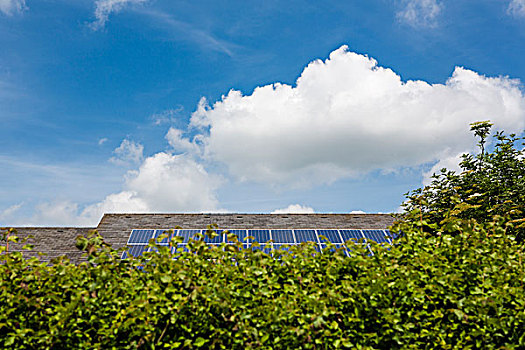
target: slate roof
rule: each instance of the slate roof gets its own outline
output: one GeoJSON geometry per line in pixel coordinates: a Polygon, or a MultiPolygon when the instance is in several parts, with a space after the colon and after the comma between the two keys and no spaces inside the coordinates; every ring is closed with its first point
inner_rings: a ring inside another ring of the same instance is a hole
{"type": "Polygon", "coordinates": [[[66,255],[74,262],[82,261],[82,254],[75,246],[75,242],[78,235],[87,235],[89,231],[96,229],[104,238],[106,242],[110,244],[116,249],[125,246],[132,229],[169,229],[179,226],[185,229],[205,229],[208,225],[215,224],[222,229],[331,229],[335,228],[344,229],[386,229],[395,221],[391,214],[230,214],[105,214],[96,228],[67,228],[63,227],[47,228],[42,227],[22,228],[17,228],[19,237],[26,237],[31,234],[35,237],[28,241],[35,246],[33,251],[23,251],[21,244],[10,244],[10,251],[22,251],[25,257],[34,256],[39,252],[47,254],[40,259],[46,261],[61,255],[66,255]]]}
{"type": "Polygon", "coordinates": [[[38,252],[46,254],[40,258],[43,261],[48,261],[59,256],[66,255],[72,261],[76,263],[82,261],[82,252],[75,247],[76,239],[79,235],[86,235],[96,228],[81,228],[59,227],[17,227],[17,236],[21,239],[28,238],[31,234],[35,238],[29,238],[26,243],[9,243],[9,252],[18,251],[22,252],[25,257],[29,257],[38,256],[38,252]],[[33,251],[23,250],[23,244],[30,244],[34,245],[33,251]]]}

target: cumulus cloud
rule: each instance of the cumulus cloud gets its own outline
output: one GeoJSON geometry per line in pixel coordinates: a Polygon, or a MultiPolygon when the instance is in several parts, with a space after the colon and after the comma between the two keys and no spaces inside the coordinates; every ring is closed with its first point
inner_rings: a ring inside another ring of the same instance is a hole
{"type": "Polygon", "coordinates": [[[200,135],[195,136],[191,141],[186,137],[184,137],[184,133],[182,130],[171,127],[168,131],[166,135],[166,139],[175,152],[180,153],[186,153],[195,156],[200,156],[202,151],[201,144],[200,144],[202,136],[200,135]]]}
{"type": "Polygon", "coordinates": [[[218,205],[216,191],[221,182],[219,178],[208,173],[203,166],[186,156],[161,152],[146,158],[138,169],[127,173],[124,187],[121,192],[111,194],[99,202],[81,209],[77,204],[66,201],[40,204],[37,208],[37,213],[33,221],[41,223],[57,225],[82,225],[92,226],[97,224],[104,213],[139,213],[162,212],[205,212],[217,211],[218,205]]]}
{"type": "MultiPolygon", "coordinates": [[[[143,153],[144,147],[139,143],[126,139],[122,141],[121,145],[114,150],[114,156],[109,159],[109,161],[115,164],[120,165],[140,164],[143,159],[143,153]]],[[[99,145],[103,144],[99,140],[99,145]]]]}
{"type": "Polygon", "coordinates": [[[402,3],[402,7],[397,13],[398,20],[414,27],[434,27],[437,23],[438,17],[442,10],[443,5],[436,0],[404,0],[402,3]]]}
{"type": "Polygon", "coordinates": [[[95,14],[96,20],[90,25],[93,30],[98,30],[104,28],[105,25],[109,18],[109,14],[116,13],[122,10],[127,6],[146,3],[149,0],[97,0],[95,3],[95,14]]]}
{"type": "Polygon", "coordinates": [[[35,209],[35,214],[32,220],[40,225],[57,226],[97,226],[86,218],[82,217],[77,217],[79,207],[78,204],[66,200],[62,201],[45,202],[38,204],[35,209]]]}
{"type": "Polygon", "coordinates": [[[314,209],[312,207],[304,206],[303,206],[299,204],[292,204],[287,207],[282,209],[277,209],[271,212],[271,214],[310,214],[315,213],[314,209]]]}
{"type": "Polygon", "coordinates": [[[435,162],[444,157],[473,149],[475,142],[469,131],[469,122],[491,119],[497,129],[520,133],[525,125],[525,100],[519,81],[503,77],[488,77],[458,66],[445,84],[430,84],[424,81],[404,81],[392,70],[379,66],[375,60],[364,55],[350,52],[345,45],[331,53],[328,59],[314,61],[306,67],[294,86],[277,83],[256,88],[251,95],[244,96],[241,92],[233,90],[210,107],[203,99],[191,119],[191,126],[202,130],[202,144],[205,158],[226,164],[231,174],[242,180],[250,180],[274,185],[278,184],[299,186],[329,183],[341,178],[356,176],[375,170],[393,171],[405,167],[414,167],[435,162]]]}
{"type": "Polygon", "coordinates": [[[518,17],[525,17],[525,0],[512,0],[509,4],[507,9],[507,13],[513,16],[518,17]]]}
{"type": "Polygon", "coordinates": [[[441,169],[445,168],[448,170],[453,171],[459,174],[462,170],[460,166],[460,162],[462,161],[462,155],[466,152],[461,152],[454,155],[450,155],[442,156],[438,162],[432,166],[430,170],[423,173],[423,182],[422,180],[424,186],[430,185],[432,181],[432,175],[441,173],[441,169]]]}
{"type": "Polygon", "coordinates": [[[0,11],[6,15],[10,16],[17,13],[20,13],[27,9],[26,3],[25,0],[0,0],[0,11]]]}

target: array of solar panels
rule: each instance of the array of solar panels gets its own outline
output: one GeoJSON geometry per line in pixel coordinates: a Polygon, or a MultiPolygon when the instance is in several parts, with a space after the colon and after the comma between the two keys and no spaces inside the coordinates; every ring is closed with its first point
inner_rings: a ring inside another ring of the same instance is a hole
{"type": "MultiPolygon", "coordinates": [[[[289,246],[296,245],[306,242],[314,242],[316,250],[322,253],[326,248],[329,241],[335,248],[341,248],[346,241],[356,242],[360,241],[373,253],[370,246],[370,240],[382,244],[392,244],[389,230],[366,230],[344,229],[234,229],[227,231],[237,236],[238,240],[242,243],[244,248],[259,249],[269,254],[273,254],[275,250],[289,246]],[[252,244],[258,242],[259,246],[252,244]]],[[[208,236],[205,229],[186,229],[172,230],[171,237],[166,237],[168,230],[155,229],[133,229],[127,242],[128,252],[124,252],[122,258],[126,258],[130,255],[137,257],[152,249],[147,245],[152,238],[160,245],[168,246],[171,238],[175,236],[182,237],[182,242],[172,248],[174,253],[179,246],[185,251],[190,239],[203,239],[208,245],[233,244],[227,238],[226,230],[214,230],[218,234],[213,237],[208,236]],[[164,237],[159,242],[160,236],[164,237]]],[[[350,254],[345,248],[345,254],[350,254]]]]}

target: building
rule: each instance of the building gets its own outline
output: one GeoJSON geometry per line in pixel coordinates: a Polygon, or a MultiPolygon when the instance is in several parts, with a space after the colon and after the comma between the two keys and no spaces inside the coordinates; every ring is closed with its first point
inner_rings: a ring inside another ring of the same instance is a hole
{"type": "Polygon", "coordinates": [[[218,229],[241,230],[329,230],[333,229],[342,230],[386,230],[394,221],[392,214],[105,214],[97,227],[84,228],[72,227],[16,227],[19,238],[26,238],[32,235],[27,241],[35,246],[31,251],[22,250],[22,243],[15,244],[11,243],[8,251],[22,251],[25,257],[36,256],[40,253],[46,254],[40,258],[45,261],[64,254],[76,263],[82,261],[82,252],[75,247],[76,238],[80,235],[87,235],[90,231],[97,230],[112,247],[117,249],[127,245],[132,230],[165,230],[179,227],[190,230],[204,229],[213,224],[217,225],[218,229]]]}

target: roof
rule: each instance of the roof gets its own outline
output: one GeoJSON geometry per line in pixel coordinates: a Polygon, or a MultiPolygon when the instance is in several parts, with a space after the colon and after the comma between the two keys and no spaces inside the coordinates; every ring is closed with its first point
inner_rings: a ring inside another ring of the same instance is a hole
{"type": "Polygon", "coordinates": [[[85,236],[96,228],[82,228],[60,227],[14,227],[17,231],[17,236],[22,239],[28,238],[30,235],[34,238],[29,238],[26,243],[9,243],[9,252],[20,251],[27,258],[39,255],[40,252],[46,255],[41,257],[41,261],[48,261],[59,256],[66,255],[72,261],[78,264],[82,259],[82,252],[76,248],[76,238],[80,235],[85,236]],[[31,244],[35,247],[31,250],[23,250],[24,244],[31,244]]]}
{"type": "Polygon", "coordinates": [[[117,249],[125,246],[132,229],[172,229],[179,226],[185,229],[205,229],[208,225],[215,224],[221,229],[374,229],[385,229],[392,225],[394,219],[392,214],[237,214],[200,214],[167,213],[163,214],[105,214],[96,228],[46,227],[16,228],[20,237],[35,236],[27,242],[34,245],[33,251],[26,251],[22,250],[22,244],[10,244],[10,251],[22,251],[26,257],[35,256],[40,252],[47,255],[40,258],[45,261],[61,255],[66,255],[75,263],[82,261],[82,254],[75,246],[77,236],[86,235],[91,231],[96,229],[113,248],[117,249]]]}

